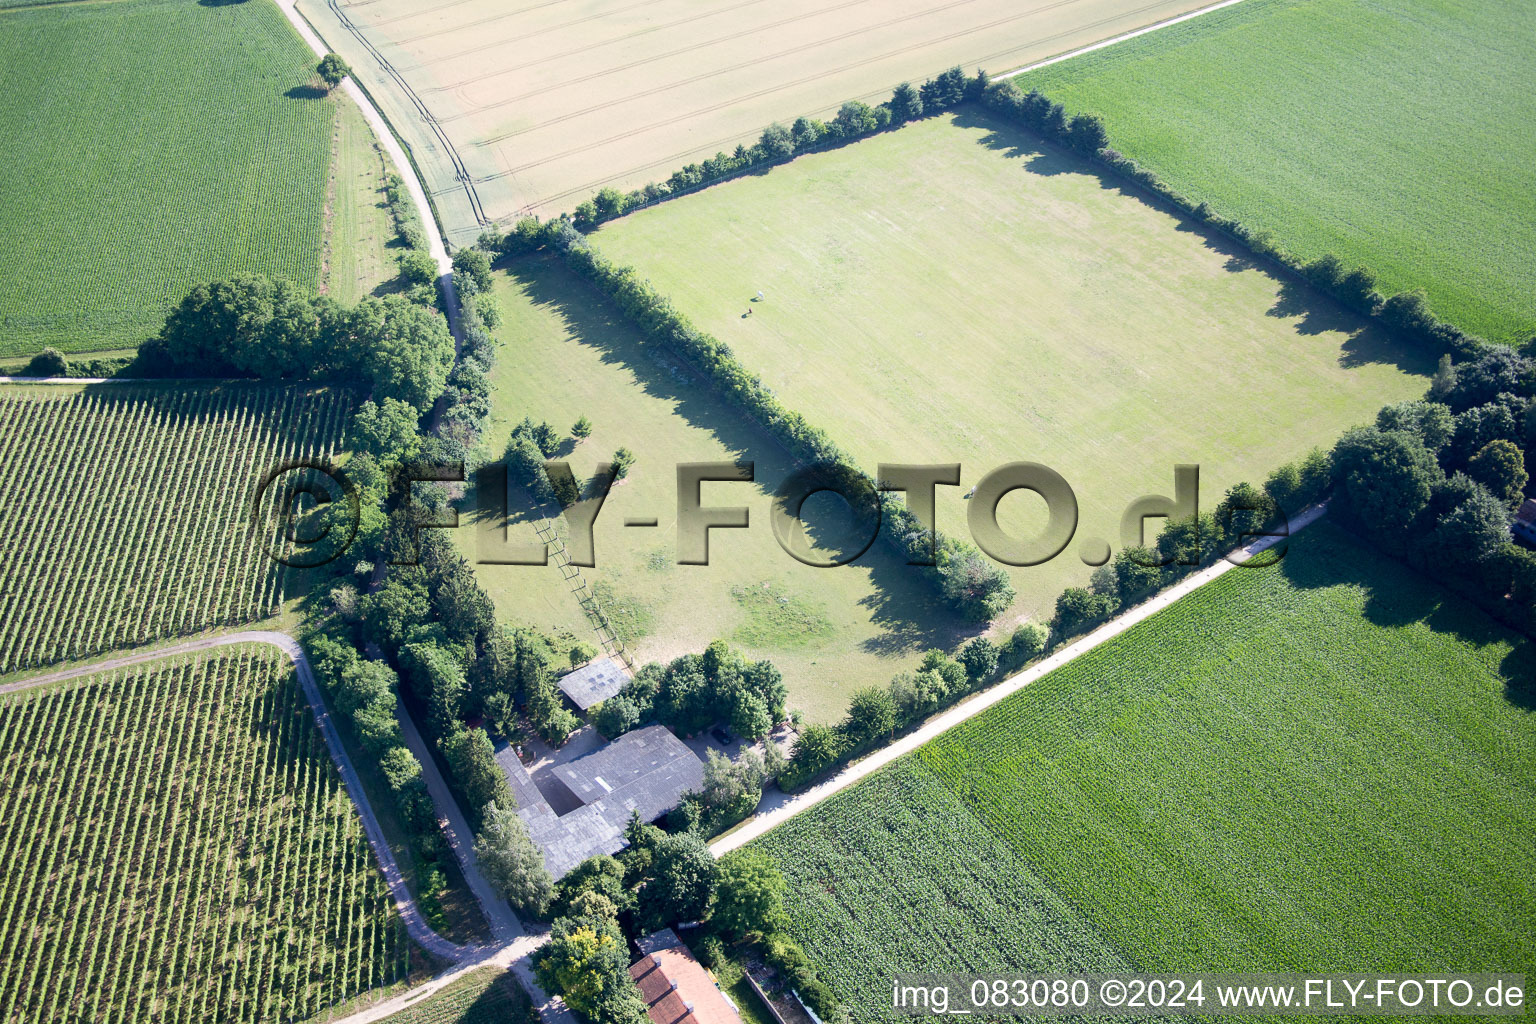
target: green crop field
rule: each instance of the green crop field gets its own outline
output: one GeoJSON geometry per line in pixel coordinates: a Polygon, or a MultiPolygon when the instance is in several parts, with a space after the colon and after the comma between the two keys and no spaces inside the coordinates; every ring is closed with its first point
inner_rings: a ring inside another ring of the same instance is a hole
{"type": "Polygon", "coordinates": [[[881,1019],[895,970],[1074,972],[1110,968],[1148,971],[1536,971],[1536,648],[1419,576],[1365,548],[1324,522],[1298,536],[1278,568],[1232,572],[758,841],[784,868],[795,931],[860,1021],[881,1019]]]}
{"type": "MultiPolygon", "coordinates": [[[[490,452],[501,453],[511,427],[527,415],[567,432],[578,415],[588,415],[595,429],[586,443],[562,450],[579,479],[586,480],[621,446],[631,447],[639,459],[605,502],[595,528],[596,567],[580,573],[639,662],[669,659],[723,637],[757,658],[770,658],[780,667],[790,688],[790,704],[815,721],[835,720],[859,686],[882,683],[931,646],[951,646],[960,627],[934,600],[930,591],[879,544],[853,566],[824,570],[803,565],[779,548],[767,520],[772,491],[793,468],[787,455],[673,358],[643,343],[602,298],[553,261],[528,258],[497,277],[503,347],[493,373],[494,403],[486,440],[490,452]],[[711,531],[710,566],[676,565],[676,463],[753,460],[757,484],[705,483],[704,503],[749,507],[749,529],[711,531]],[[630,516],[657,518],[656,529],[625,528],[630,516]]],[[[595,633],[564,575],[552,562],[548,567],[478,564],[476,572],[502,617],[596,642],[595,633]]],[[[536,541],[529,501],[520,488],[514,490],[512,541],[523,544],[536,541]]],[[[454,536],[471,560],[481,557],[471,514],[454,536]]]]}
{"type": "Polygon", "coordinates": [[[142,387],[130,385],[75,387],[10,385],[0,388],[0,631],[0,674],[221,625],[251,621],[273,613],[282,603],[290,574],[268,556],[269,547],[252,526],[252,497],[263,474],[287,458],[331,458],[338,449],[353,403],[348,393],[336,390],[255,386],[142,387]]]}
{"type": "MultiPolygon", "coordinates": [[[[1010,573],[1020,596],[1012,614],[1048,618],[1057,593],[1088,578],[1077,544],[1096,535],[1119,547],[1120,514],[1138,496],[1172,492],[1174,464],[1199,463],[1204,509],[1240,479],[1259,483],[1276,467],[1373,416],[1381,404],[1422,393],[1424,363],[1403,359],[1394,345],[1339,309],[1256,268],[1220,241],[1123,192],[1081,161],[978,112],[967,111],[919,123],[646,210],[606,225],[595,235],[597,247],[619,262],[632,264],[696,322],[728,345],[787,405],[827,431],[872,473],[878,463],[961,462],[962,486],[939,491],[939,526],[966,535],[964,491],[999,465],[1019,460],[1039,461],[1061,473],[1076,491],[1080,510],[1079,541],[1050,563],[1010,573]]],[[[1004,500],[999,514],[1020,537],[1038,533],[1044,504],[1020,494],[1004,500]]]]}
{"type": "Polygon", "coordinates": [[[157,331],[167,311],[194,283],[250,270],[283,275],[314,288],[320,281],[322,227],[335,101],[313,90],[313,58],[273,3],[206,4],[167,0],[125,1],[0,9],[0,136],[6,140],[7,172],[0,185],[0,354],[28,353],[49,344],[71,352],[133,346],[157,331]]]}
{"type": "Polygon", "coordinates": [[[1501,342],[1521,342],[1536,332],[1536,205],[1531,202],[1530,154],[1536,147],[1536,93],[1526,86],[1536,75],[1536,7],[1514,0],[1249,0],[1235,7],[1022,76],[1018,85],[1038,88],[1075,112],[1090,111],[1105,117],[1111,146],[1154,170],[1180,192],[1211,203],[1221,214],[1273,232],[1277,244],[1308,259],[1329,252],[1376,271],[1386,292],[1424,288],[1434,311],[1466,330],[1501,342]]]}
{"type": "Polygon", "coordinates": [[[510,971],[495,967],[481,967],[468,973],[423,1001],[384,1019],[383,1024],[535,1024],[540,1019],[529,998],[510,971]]]}
{"type": "Polygon", "coordinates": [[[271,1022],[301,1020],[374,987],[405,979],[412,949],[290,664],[270,648],[252,645],[167,664],[141,666],[0,697],[0,1020],[29,1022],[187,1020],[271,1022]]]}

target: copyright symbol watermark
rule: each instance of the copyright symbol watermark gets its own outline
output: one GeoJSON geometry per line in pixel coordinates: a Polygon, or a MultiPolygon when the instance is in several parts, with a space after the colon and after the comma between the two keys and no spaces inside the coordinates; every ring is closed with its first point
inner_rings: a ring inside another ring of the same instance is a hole
{"type": "Polygon", "coordinates": [[[360,523],[360,502],[355,484],[330,462],[314,459],[296,459],[283,462],[269,469],[255,486],[250,509],[251,526],[265,543],[267,556],[277,563],[294,568],[318,568],[344,555],[357,535],[360,523]]]}

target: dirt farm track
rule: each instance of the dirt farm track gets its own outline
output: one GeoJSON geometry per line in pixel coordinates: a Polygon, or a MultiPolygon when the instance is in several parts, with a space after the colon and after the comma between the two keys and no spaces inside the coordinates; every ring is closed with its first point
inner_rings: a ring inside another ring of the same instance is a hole
{"type": "Polygon", "coordinates": [[[796,0],[299,0],[298,9],[332,49],[342,54],[411,151],[451,242],[465,245],[489,222],[568,209],[606,183],[627,189],[666,177],[678,166],[753,140],[768,122],[831,114],[846,99],[882,100],[902,79],[919,81],[952,65],[1001,72],[1202,7],[1198,0],[796,0]]]}

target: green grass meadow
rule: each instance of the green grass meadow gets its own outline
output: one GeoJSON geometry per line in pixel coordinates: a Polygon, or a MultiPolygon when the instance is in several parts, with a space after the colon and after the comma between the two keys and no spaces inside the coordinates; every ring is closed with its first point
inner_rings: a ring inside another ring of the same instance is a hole
{"type": "Polygon", "coordinates": [[[1395,972],[1536,970],[1536,648],[1416,574],[1382,558],[1324,521],[1298,536],[1277,568],[1235,571],[757,841],[787,873],[794,929],[859,1022],[884,1018],[893,971],[1395,972]]]}
{"type": "Polygon", "coordinates": [[[1174,188],[1252,226],[1273,231],[1277,244],[1308,259],[1329,252],[1376,271],[1386,293],[1423,287],[1435,312],[1464,329],[1499,342],[1520,342],[1536,333],[1536,217],[1529,156],[1536,147],[1536,46],[1536,7],[1514,0],[1249,0],[1240,5],[1018,77],[1020,88],[1036,87],[1074,112],[1094,112],[1105,118],[1112,146],[1155,171],[1174,188]]]}
{"type": "MultiPolygon", "coordinates": [[[[756,658],[770,658],[784,671],[792,706],[818,722],[836,719],[857,687],[884,683],[932,646],[950,647],[964,636],[963,627],[944,611],[927,585],[878,544],[852,566],[822,569],[800,564],[778,546],[768,520],[772,491],[794,467],[787,454],[671,356],[643,342],[602,297],[553,260],[531,257],[498,272],[495,290],[504,319],[496,333],[503,343],[493,374],[494,406],[485,438],[488,451],[499,456],[512,427],[527,414],[567,432],[578,415],[590,417],[594,433],[578,447],[568,437],[561,454],[583,482],[621,445],[633,449],[638,459],[627,477],[614,486],[595,526],[596,567],[580,572],[640,663],[700,651],[713,639],[724,638],[756,658]],[[748,507],[750,527],[711,531],[709,566],[677,565],[677,463],[753,461],[756,483],[704,483],[704,504],[748,507]],[[625,527],[626,517],[655,517],[656,528],[625,527]]],[[[477,575],[504,618],[595,642],[595,632],[554,562],[545,567],[478,564],[477,575]]],[[[536,540],[528,496],[514,487],[510,538],[519,543],[536,540]]],[[[476,498],[469,494],[455,539],[472,561],[478,556],[476,498]]],[[[834,524],[834,518],[813,499],[807,503],[807,519],[834,524]]]]}
{"type": "Polygon", "coordinates": [[[313,57],[273,3],[262,0],[215,5],[169,0],[125,1],[0,9],[0,137],[5,138],[8,169],[0,187],[0,355],[27,353],[49,344],[70,352],[130,347],[156,332],[169,309],[194,283],[246,271],[283,275],[314,288],[320,281],[322,227],[335,101],[312,89],[313,57]]]}
{"type": "MultiPolygon", "coordinates": [[[[1119,547],[1120,514],[1138,496],[1171,492],[1175,463],[1200,464],[1203,509],[1241,479],[1260,483],[1274,468],[1374,416],[1380,405],[1422,393],[1428,368],[1339,307],[1258,269],[1225,242],[1125,192],[1083,162],[975,110],[918,123],[645,210],[604,226],[594,237],[601,251],[636,268],[702,327],[715,334],[789,406],[826,430],[871,472],[879,462],[961,462],[962,487],[939,490],[939,526],[963,537],[968,531],[963,494],[989,470],[1020,459],[1041,462],[1062,474],[1075,489],[1081,514],[1077,538],[1064,554],[1048,564],[1010,572],[1020,596],[1011,617],[1049,618],[1057,593],[1088,578],[1078,547],[1095,535],[1119,547]]],[[[1004,499],[999,516],[1020,536],[1035,536],[1043,522],[1043,502],[1022,492],[1004,499]]]]}

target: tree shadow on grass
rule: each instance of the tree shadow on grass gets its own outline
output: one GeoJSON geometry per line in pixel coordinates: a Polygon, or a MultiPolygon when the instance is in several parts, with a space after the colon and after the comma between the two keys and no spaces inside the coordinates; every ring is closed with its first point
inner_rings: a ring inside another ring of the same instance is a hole
{"type": "MultiPolygon", "coordinates": [[[[550,257],[529,257],[507,264],[507,272],[522,284],[529,301],[563,323],[576,343],[595,349],[604,364],[630,373],[644,393],[668,402],[688,425],[709,432],[725,449],[730,459],[754,462],[756,481],[771,492],[794,470],[796,463],[781,446],[723,400],[685,362],[658,346],[643,341],[610,302],[550,257]]],[[[863,645],[871,653],[891,656],[954,645],[956,639],[978,632],[941,605],[921,574],[929,570],[903,565],[889,546],[878,540],[854,563],[867,569],[874,589],[860,602],[881,632],[863,645]]],[[[840,518],[835,514],[806,522],[812,542],[829,549],[841,546],[840,518]]],[[[770,530],[765,509],[754,509],[751,529],[770,530]]],[[[829,567],[823,572],[854,571],[829,567]]]]}
{"type": "Polygon", "coordinates": [[[295,86],[286,91],[284,95],[292,99],[311,100],[325,99],[329,94],[326,90],[311,84],[295,86]]]}
{"type": "Polygon", "coordinates": [[[1224,257],[1223,269],[1233,273],[1256,271],[1267,275],[1279,285],[1280,295],[1268,315],[1282,319],[1294,319],[1296,333],[1308,337],[1336,331],[1345,336],[1338,363],[1348,369],[1372,363],[1390,364],[1407,373],[1427,375],[1435,370],[1433,363],[1411,347],[1397,343],[1381,329],[1300,280],[1279,274],[1274,266],[1256,258],[1248,248],[1104,168],[1042,138],[971,106],[955,114],[954,123],[962,128],[981,129],[980,144],[1012,158],[1025,159],[1025,171],[1045,178],[1074,173],[1095,178],[1102,189],[1117,193],[1174,218],[1177,231],[1197,236],[1206,249],[1224,257]]]}
{"type": "Polygon", "coordinates": [[[1332,523],[1325,521],[1315,524],[1293,542],[1279,567],[1288,582],[1301,590],[1353,585],[1365,591],[1364,615],[1372,624],[1386,628],[1400,628],[1420,623],[1437,632],[1452,635],[1478,648],[1497,643],[1510,645],[1510,651],[1501,659],[1499,671],[1504,681],[1504,696],[1514,705],[1528,711],[1536,711],[1536,643],[1498,622],[1494,617],[1432,579],[1332,523]]]}

